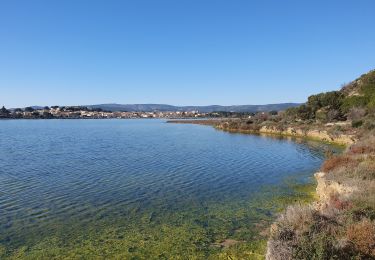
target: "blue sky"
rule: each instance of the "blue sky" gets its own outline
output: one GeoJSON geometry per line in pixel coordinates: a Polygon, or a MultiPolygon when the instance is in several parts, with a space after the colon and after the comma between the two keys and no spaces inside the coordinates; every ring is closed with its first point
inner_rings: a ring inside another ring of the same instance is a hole
{"type": "Polygon", "coordinates": [[[311,94],[340,88],[341,84],[349,81],[375,67],[375,0],[288,1],[268,0],[153,0],[111,1],[77,0],[49,1],[27,0],[0,0],[0,105],[15,107],[34,105],[66,105],[108,103],[164,103],[177,105],[242,104],[260,104],[286,102],[303,102],[311,94]]]}

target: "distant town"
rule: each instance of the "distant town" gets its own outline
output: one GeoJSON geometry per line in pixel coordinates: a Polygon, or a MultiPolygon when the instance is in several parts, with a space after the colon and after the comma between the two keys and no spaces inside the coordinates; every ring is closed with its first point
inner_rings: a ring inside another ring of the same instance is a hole
{"type": "Polygon", "coordinates": [[[92,108],[81,106],[53,106],[49,107],[47,106],[42,108],[28,107],[22,108],[8,109],[3,106],[0,110],[0,119],[118,119],[153,118],[182,119],[180,118],[200,118],[237,117],[251,117],[258,114],[264,116],[270,114],[277,114],[277,111],[263,112],[258,112],[257,114],[249,112],[211,112],[207,113],[198,111],[156,111],[146,112],[138,111],[140,112],[132,111],[106,111],[100,108],[92,108]]]}

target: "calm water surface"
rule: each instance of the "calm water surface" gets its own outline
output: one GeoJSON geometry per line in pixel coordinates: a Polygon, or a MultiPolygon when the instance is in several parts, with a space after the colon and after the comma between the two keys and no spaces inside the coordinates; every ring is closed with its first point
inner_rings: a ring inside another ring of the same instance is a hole
{"type": "Polygon", "coordinates": [[[141,236],[123,247],[129,246],[127,253],[134,254],[141,249],[136,240],[141,239],[149,242],[139,254],[147,255],[147,248],[169,243],[155,233],[162,227],[170,228],[171,233],[186,226],[175,238],[184,238],[184,245],[191,243],[189,233],[194,234],[193,227],[204,233],[205,242],[200,250],[207,256],[213,249],[208,249],[210,243],[228,238],[247,239],[246,231],[258,220],[273,214],[258,204],[254,209],[249,203],[260,196],[264,187],[277,187],[274,192],[290,192],[284,185],[287,178],[293,178],[299,182],[305,182],[320,165],[323,159],[324,144],[310,143],[248,135],[225,133],[206,126],[178,124],[167,124],[161,120],[10,120],[0,122],[0,244],[7,250],[14,250],[24,245],[31,248],[46,239],[57,238],[63,246],[69,246],[67,241],[77,237],[76,247],[87,238],[87,233],[100,234],[111,228],[123,233],[117,239],[126,240],[131,231],[141,236]]]}

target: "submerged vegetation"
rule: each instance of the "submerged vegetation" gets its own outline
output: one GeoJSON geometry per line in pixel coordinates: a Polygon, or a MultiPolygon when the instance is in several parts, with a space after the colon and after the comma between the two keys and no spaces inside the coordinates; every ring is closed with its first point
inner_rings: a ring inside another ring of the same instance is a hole
{"type": "MultiPolygon", "coordinates": [[[[274,220],[274,216],[292,202],[298,201],[311,202],[313,198],[314,183],[310,181],[302,182],[296,179],[286,180],[282,186],[271,186],[265,187],[245,202],[234,201],[230,202],[224,200],[220,203],[201,205],[201,211],[192,205],[187,205],[182,209],[172,210],[154,207],[152,211],[139,208],[128,209],[127,213],[109,222],[107,218],[97,219],[95,227],[82,225],[83,223],[71,221],[63,223],[54,223],[49,226],[43,227],[45,234],[44,239],[37,236],[28,240],[22,240],[23,227],[18,227],[20,240],[17,247],[8,246],[5,241],[0,248],[0,259],[7,259],[229,259],[264,259],[269,225],[274,220]]],[[[2,240],[6,241],[6,234],[2,234],[2,240]]]]}

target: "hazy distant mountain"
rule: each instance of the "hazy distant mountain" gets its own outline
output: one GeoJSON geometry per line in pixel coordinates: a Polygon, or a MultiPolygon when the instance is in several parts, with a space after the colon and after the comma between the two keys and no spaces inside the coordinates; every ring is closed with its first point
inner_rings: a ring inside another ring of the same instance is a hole
{"type": "Polygon", "coordinates": [[[267,111],[278,110],[276,111],[284,110],[291,107],[296,107],[302,104],[296,103],[281,103],[279,104],[253,105],[244,105],[222,106],[218,105],[200,106],[175,106],[163,104],[107,104],[87,105],[87,107],[92,108],[100,108],[104,110],[111,111],[130,111],[128,112],[137,111],[147,112],[158,111],[188,111],[211,112],[217,111],[236,112],[252,112],[267,111]]]}

